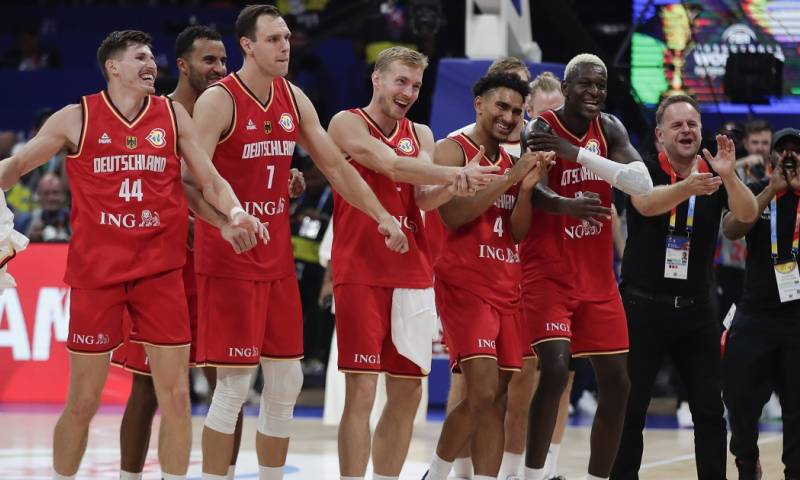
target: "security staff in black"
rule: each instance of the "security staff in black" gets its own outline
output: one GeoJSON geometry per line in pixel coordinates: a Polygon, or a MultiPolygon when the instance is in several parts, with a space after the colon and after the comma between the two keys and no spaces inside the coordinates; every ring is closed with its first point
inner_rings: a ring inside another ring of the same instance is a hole
{"type": "Polygon", "coordinates": [[[800,130],[785,129],[776,133],[773,145],[772,170],[769,180],[748,185],[756,196],[761,216],[754,222],[740,222],[727,213],[723,221],[723,233],[727,238],[736,239],[746,236],[748,256],[746,265],[744,291],[728,333],[723,363],[724,373],[724,399],[729,411],[731,434],[730,451],[735,456],[740,480],[755,480],[760,478],[758,439],[758,420],[774,385],[779,395],[783,413],[783,459],[786,480],[800,480],[800,351],[800,276],[797,263],[800,237],[800,178],[796,169],[800,155],[800,130]]]}
{"type": "Polygon", "coordinates": [[[630,342],[628,368],[631,385],[621,443],[610,478],[618,480],[637,479],[643,451],[643,431],[652,385],[665,357],[670,356],[687,388],[689,405],[694,419],[697,475],[700,480],[724,480],[726,471],[726,434],[721,396],[720,326],[711,306],[711,265],[723,209],[729,208],[733,215],[744,221],[753,221],[758,215],[755,197],[735,174],[735,155],[733,142],[725,136],[718,136],[716,157],[706,150],[700,158],[701,126],[699,107],[691,97],[681,95],[666,98],[656,112],[656,136],[663,150],[657,157],[644,160],[656,189],[648,196],[631,198],[627,206],[628,237],[623,258],[621,294],[628,321],[630,342]]]}

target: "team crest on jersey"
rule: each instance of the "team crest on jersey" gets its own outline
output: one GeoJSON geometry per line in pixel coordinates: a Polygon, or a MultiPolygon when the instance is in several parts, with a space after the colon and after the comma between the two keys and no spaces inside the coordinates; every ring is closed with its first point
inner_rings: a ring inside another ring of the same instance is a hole
{"type": "Polygon", "coordinates": [[[132,149],[136,149],[137,147],[137,137],[135,136],[126,136],[126,144],[127,148],[132,149]]]}
{"type": "Polygon", "coordinates": [[[98,143],[101,144],[109,144],[111,143],[111,139],[108,134],[104,132],[98,140],[98,143]]]}
{"type": "Polygon", "coordinates": [[[591,138],[583,148],[595,154],[599,155],[600,153],[600,146],[597,140],[591,138]]]}
{"type": "Polygon", "coordinates": [[[279,120],[279,125],[287,132],[292,132],[294,129],[294,124],[291,116],[287,113],[283,113],[279,120]]]}
{"type": "Polygon", "coordinates": [[[268,135],[272,132],[272,128],[271,121],[265,121],[264,124],[264,133],[268,135]]]}
{"type": "Polygon", "coordinates": [[[163,129],[159,128],[155,128],[150,131],[146,138],[147,141],[153,146],[159,148],[163,148],[166,144],[166,133],[163,129]]]}
{"type": "Polygon", "coordinates": [[[397,145],[397,149],[406,154],[410,154],[414,152],[414,145],[410,138],[402,138],[397,145]]]}

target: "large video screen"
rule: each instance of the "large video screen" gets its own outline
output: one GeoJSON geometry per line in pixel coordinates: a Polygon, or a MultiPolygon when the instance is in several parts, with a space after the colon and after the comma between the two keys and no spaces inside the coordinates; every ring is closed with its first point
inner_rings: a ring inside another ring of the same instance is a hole
{"type": "Polygon", "coordinates": [[[769,53],[784,62],[783,75],[783,94],[786,99],[800,99],[800,0],[750,0],[738,1],[718,0],[686,1],[664,0],[633,0],[633,20],[641,19],[632,39],[631,50],[631,78],[634,91],[641,103],[656,104],[664,93],[683,92],[692,94],[701,102],[724,102],[729,100],[724,94],[723,83],[726,61],[730,53],[769,53]]]}

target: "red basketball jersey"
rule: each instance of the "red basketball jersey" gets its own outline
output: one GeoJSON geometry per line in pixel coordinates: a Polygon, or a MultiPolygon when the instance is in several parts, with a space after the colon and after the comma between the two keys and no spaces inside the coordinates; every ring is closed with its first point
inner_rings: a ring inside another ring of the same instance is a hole
{"type": "Polygon", "coordinates": [[[177,125],[170,101],[164,97],[148,96],[139,114],[131,122],[122,116],[104,92],[82,97],[83,123],[78,152],[67,157],[67,169],[72,195],[71,221],[73,232],[69,247],[65,280],[71,286],[82,288],[96,288],[128,281],[182,267],[186,261],[187,207],[181,180],[179,157],[177,153],[177,125]]]}
{"type": "Polygon", "coordinates": [[[234,100],[234,115],[232,126],[219,142],[214,153],[213,162],[220,174],[228,181],[247,212],[263,222],[269,222],[270,242],[265,246],[260,240],[256,247],[237,256],[228,242],[223,239],[218,229],[198,219],[195,228],[195,245],[196,267],[198,273],[223,277],[266,281],[284,278],[294,272],[289,215],[289,194],[288,189],[292,157],[299,132],[299,113],[289,82],[279,76],[272,81],[272,90],[266,104],[261,103],[236,74],[232,73],[216,84],[214,88],[224,88],[234,100]]]}
{"type": "MultiPolygon", "coordinates": [[[[510,221],[518,191],[518,186],[514,185],[496,199],[480,216],[456,230],[447,230],[446,239],[440,255],[435,265],[436,278],[455,286],[470,291],[500,311],[511,315],[519,309],[521,268],[516,245],[511,234],[510,221]]],[[[473,158],[479,152],[479,147],[468,137],[462,133],[447,137],[460,146],[466,160],[473,158]]],[[[513,164],[510,156],[501,146],[497,160],[493,162],[484,155],[481,165],[495,165],[500,167],[499,173],[511,168],[513,164]]]]}
{"type": "MultiPolygon", "coordinates": [[[[556,280],[568,288],[575,297],[584,300],[601,300],[618,293],[613,270],[613,244],[610,220],[603,220],[600,226],[568,216],[549,214],[535,208],[528,236],[520,244],[520,255],[522,262],[523,284],[544,277],[556,280]]],[[[610,207],[612,200],[610,184],[579,164],[559,157],[548,175],[548,187],[561,196],[572,198],[580,196],[584,192],[593,192],[599,195],[603,206],[610,207]]],[[[604,157],[608,156],[608,145],[602,129],[600,116],[591,121],[588,131],[581,137],[574,135],[560,121],[554,111],[543,112],[540,117],[552,127],[553,133],[568,140],[574,145],[584,148],[604,157]]]]}
{"type": "MultiPolygon", "coordinates": [[[[351,163],[376,195],[385,209],[398,220],[403,231],[408,237],[409,251],[403,254],[390,251],[385,244],[385,237],[378,231],[376,221],[351,205],[339,193],[334,192],[334,236],[332,258],[334,284],[357,284],[395,288],[429,288],[432,284],[432,269],[428,256],[426,236],[421,212],[415,201],[414,186],[407,183],[397,182],[352,160],[351,163]]],[[[400,156],[416,157],[420,150],[420,144],[412,122],[405,118],[399,121],[392,132],[387,137],[365,111],[353,108],[351,112],[361,117],[367,125],[371,135],[389,146],[400,156]]]]}
{"type": "Polygon", "coordinates": [[[434,265],[436,264],[445,244],[447,236],[447,230],[443,223],[437,209],[424,212],[424,219],[430,264],[434,265]]]}

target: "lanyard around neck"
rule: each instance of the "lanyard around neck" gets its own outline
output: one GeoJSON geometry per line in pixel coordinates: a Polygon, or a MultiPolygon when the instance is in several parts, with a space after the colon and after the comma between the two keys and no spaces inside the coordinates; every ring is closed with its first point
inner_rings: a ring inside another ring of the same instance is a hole
{"type": "MultiPolygon", "coordinates": [[[[693,230],[696,196],[692,195],[689,199],[686,222],[686,230],[687,236],[691,236],[693,230]]],[[[669,232],[671,235],[674,231],[676,226],[677,210],[677,205],[671,209],[669,224],[669,232]]],[[[677,174],[670,164],[670,170],[671,184],[675,184],[677,180],[677,174]]]]}

